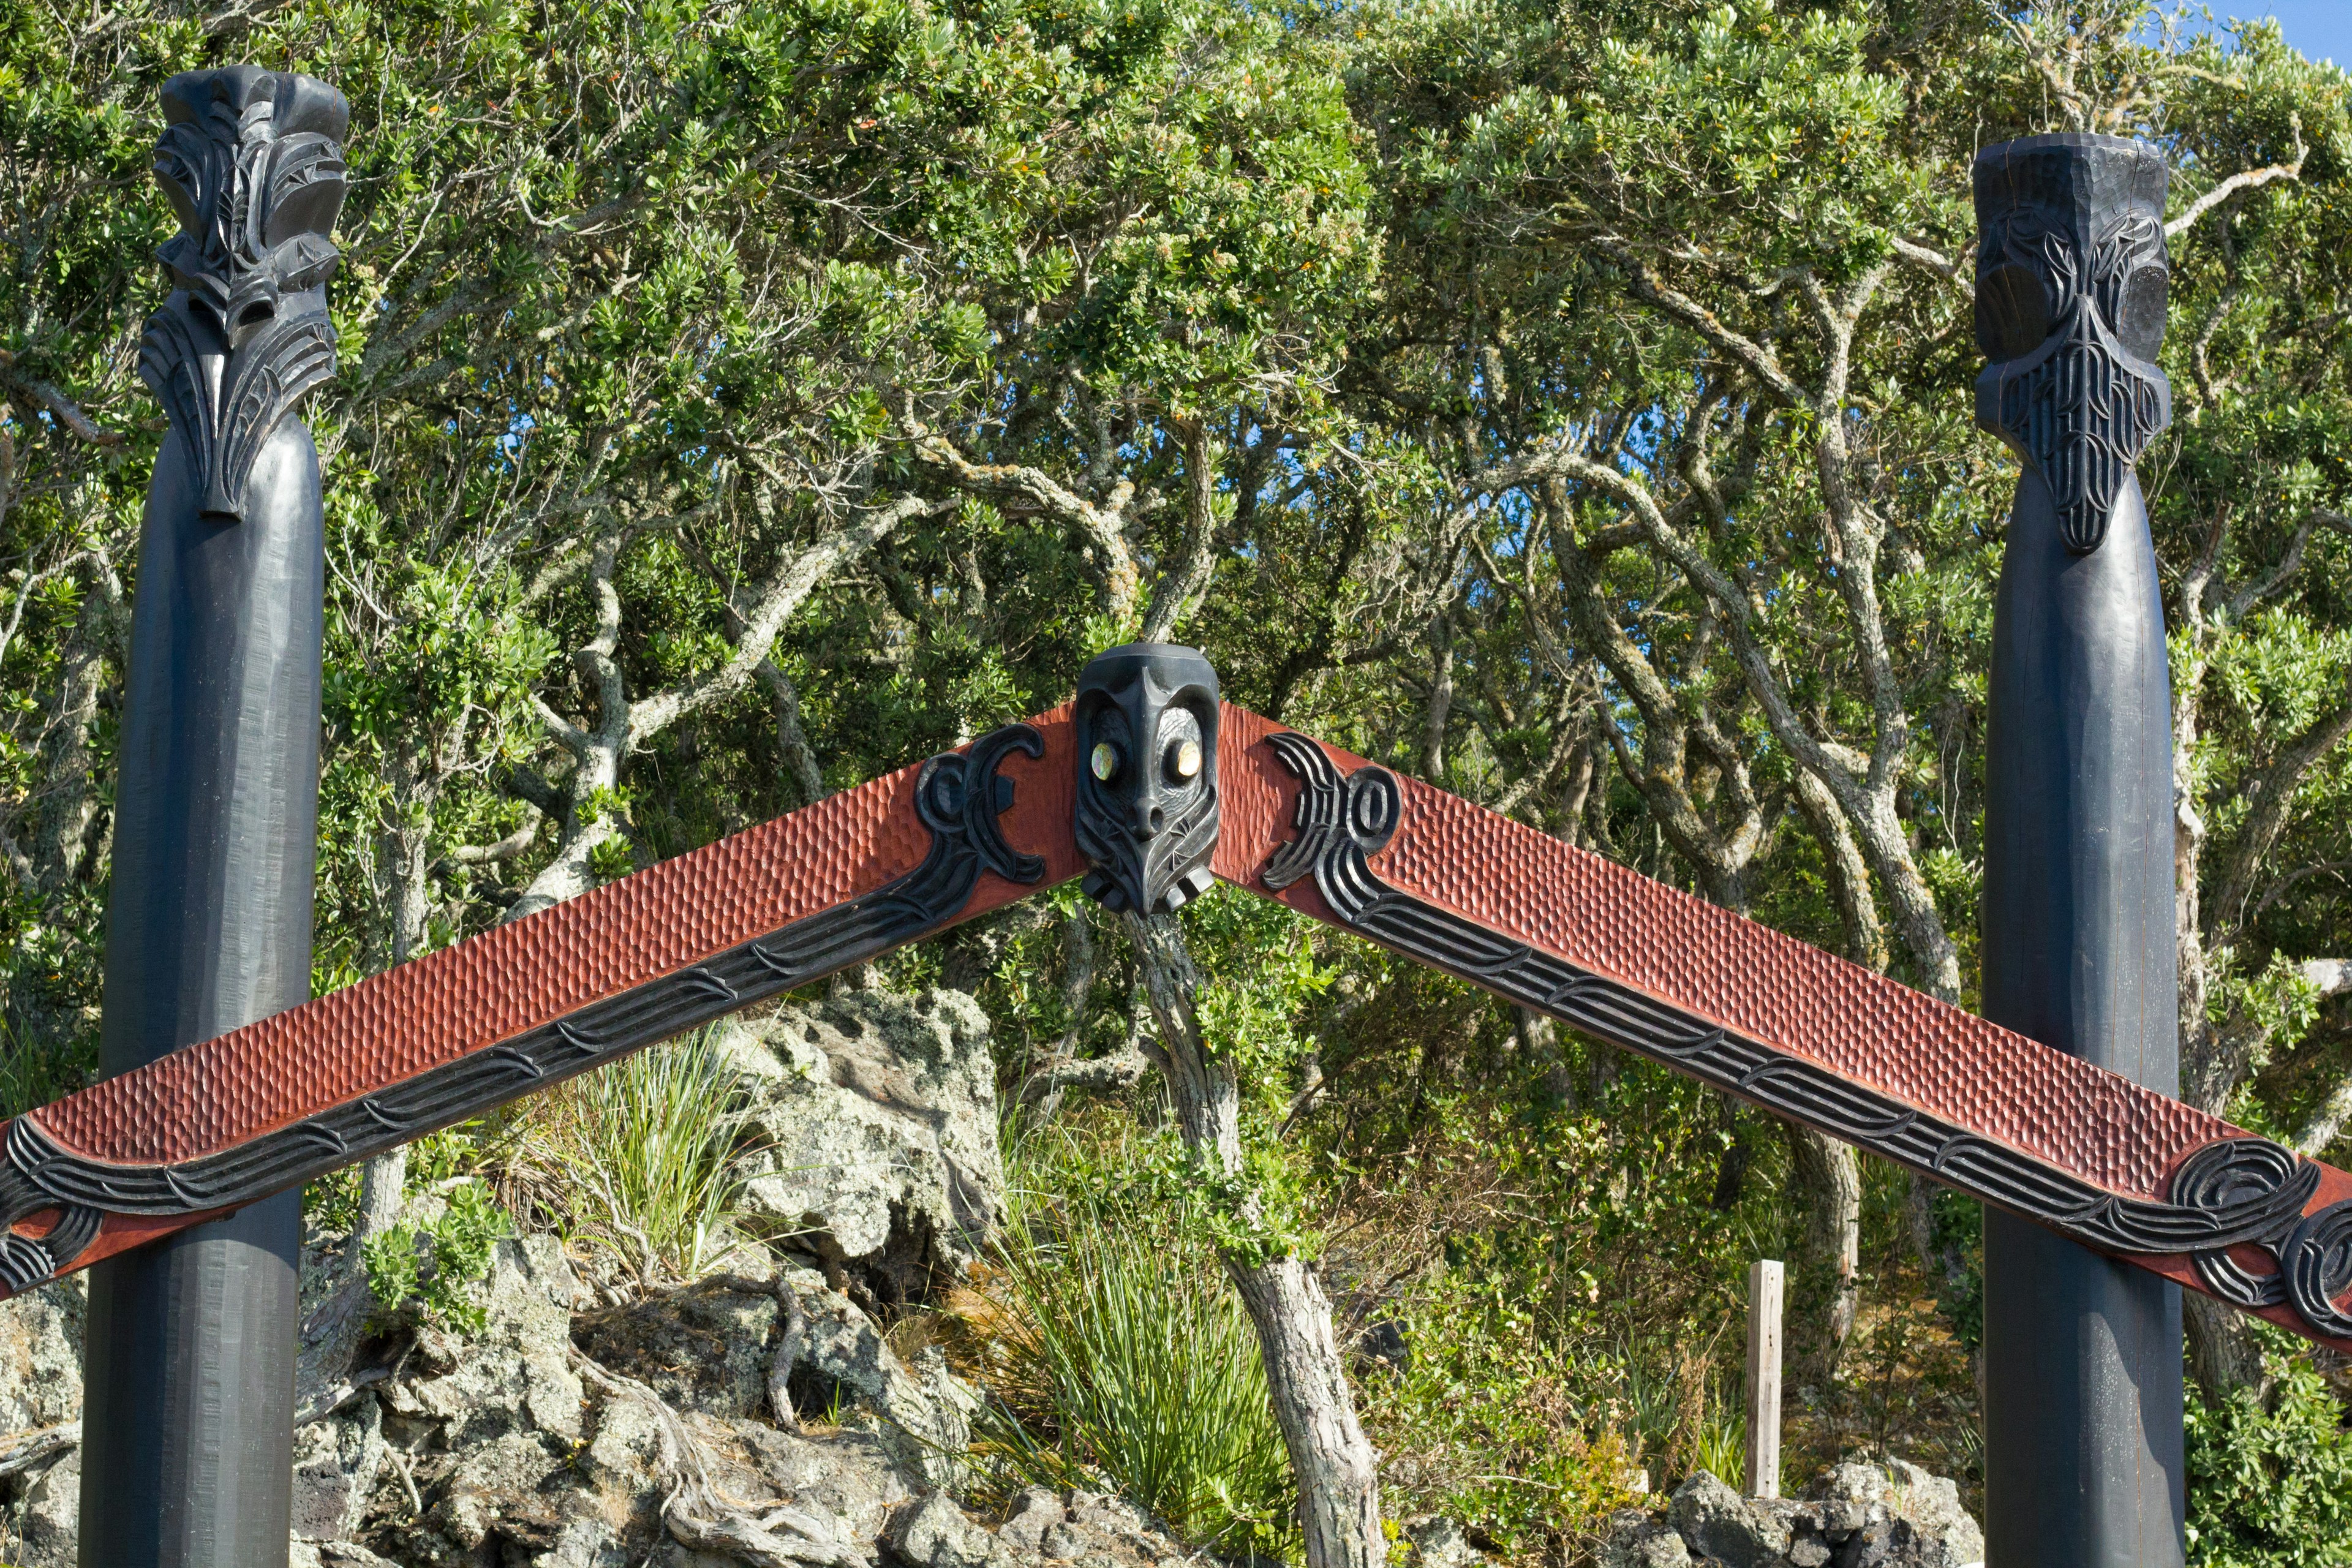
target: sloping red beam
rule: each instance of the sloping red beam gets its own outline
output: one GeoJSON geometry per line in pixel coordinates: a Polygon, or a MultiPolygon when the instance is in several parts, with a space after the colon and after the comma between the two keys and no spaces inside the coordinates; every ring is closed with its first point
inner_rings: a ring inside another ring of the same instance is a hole
{"type": "Polygon", "coordinates": [[[5,1124],[0,1189],[0,1298],[484,1111],[730,1012],[937,932],[1083,872],[1070,833],[1076,763],[1066,710],[983,737],[963,752],[900,771],[58,1100],[5,1124]]]}
{"type": "Polygon", "coordinates": [[[1221,747],[1223,818],[1214,869],[1222,879],[1382,944],[1863,1147],[2335,1348],[2352,1352],[2352,1321],[2341,1301],[2352,1280],[2352,1176],[1805,943],[1433,788],[1229,706],[1221,747]],[[1296,854],[1321,818],[1324,854],[1296,854]]]}
{"type": "MultiPolygon", "coordinates": [[[[1223,710],[1217,876],[1907,1165],[2082,1241],[2352,1353],[2352,1177],[1612,863],[1229,705],[1223,710]]],[[[0,1292],[13,1291],[306,1180],[1080,874],[1071,826],[1077,757],[1067,710],[1062,709],[446,950],[76,1094],[7,1124],[0,1179],[0,1292]]]]}

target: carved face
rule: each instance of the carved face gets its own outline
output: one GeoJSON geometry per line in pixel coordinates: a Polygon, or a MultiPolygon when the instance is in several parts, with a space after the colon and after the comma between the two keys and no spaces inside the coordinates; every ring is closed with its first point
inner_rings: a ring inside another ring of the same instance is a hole
{"type": "Polygon", "coordinates": [[[1108,650],[1090,662],[1081,675],[1076,706],[1078,758],[1076,841],[1092,868],[1084,890],[1113,910],[1171,911],[1207,889],[1219,825],[1216,766],[1218,688],[1213,669],[1198,651],[1171,645],[1136,644],[1108,650]]]}
{"type": "Polygon", "coordinates": [[[329,237],[345,195],[346,174],[340,142],[349,114],[341,96],[310,78],[239,67],[175,75],[163,92],[167,128],[156,145],[153,171],[183,228],[157,252],[179,285],[202,305],[233,350],[277,320],[284,297],[317,289],[331,276],[339,255],[329,237]]]}
{"type": "Polygon", "coordinates": [[[157,253],[179,291],[147,322],[139,372],[169,412],[209,515],[235,520],[245,515],[247,481],[255,458],[286,414],[333,373],[335,339],[323,292],[339,259],[331,234],[347,187],[341,141],[349,108],[336,90],[308,77],[240,66],[175,74],[162,89],[166,128],[156,146],[153,173],[183,226],[157,253]]]}
{"type": "Polygon", "coordinates": [[[2170,388],[2155,362],[2168,320],[2168,261],[2161,219],[2168,173],[2160,154],[2144,143],[2109,137],[2071,135],[2033,138],[1984,149],[1974,166],[1980,235],[1975,323],[1979,345],[1991,363],[1978,381],[1978,422],[2001,437],[2050,487],[2065,545],[2078,555],[2097,549],[2126,477],[2148,441],[2170,422],[2170,388]]]}

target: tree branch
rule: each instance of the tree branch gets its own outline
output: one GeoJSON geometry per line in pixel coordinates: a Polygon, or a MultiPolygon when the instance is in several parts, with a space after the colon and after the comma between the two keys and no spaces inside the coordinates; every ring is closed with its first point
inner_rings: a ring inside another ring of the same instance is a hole
{"type": "Polygon", "coordinates": [[[2279,179],[2299,180],[2307,156],[2298,114],[2291,120],[2297,154],[2292,163],[2281,163],[2241,172],[2226,178],[2190,205],[2180,216],[2164,226],[2167,239],[2178,238],[2210,211],[2241,191],[2254,189],[2279,179]]]}

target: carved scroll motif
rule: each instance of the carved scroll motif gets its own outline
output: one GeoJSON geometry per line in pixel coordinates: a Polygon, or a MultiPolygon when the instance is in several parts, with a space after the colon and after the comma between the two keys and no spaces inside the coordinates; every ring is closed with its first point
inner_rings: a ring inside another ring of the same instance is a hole
{"type": "Polygon", "coordinates": [[[139,368],[180,436],[205,514],[243,521],[252,464],[273,432],[301,399],[334,374],[335,338],[323,291],[340,256],[330,237],[347,188],[341,144],[349,106],[335,89],[307,77],[243,66],[175,75],[162,90],[167,128],[157,144],[152,172],[183,226],[157,252],[176,289],[145,327],[139,368]]]}
{"type": "Polygon", "coordinates": [[[2168,174],[2161,153],[2146,143],[2107,136],[2042,136],[1984,149],[1974,167],[1975,199],[1983,237],[1977,265],[1977,333],[1990,363],[1977,383],[1977,423],[2002,438],[2049,486],[2067,549],[2079,555],[2098,549],[2133,464],[2171,417],[2170,384],[2154,362],[2166,327],[2169,262],[2162,221],[2168,174]]]}

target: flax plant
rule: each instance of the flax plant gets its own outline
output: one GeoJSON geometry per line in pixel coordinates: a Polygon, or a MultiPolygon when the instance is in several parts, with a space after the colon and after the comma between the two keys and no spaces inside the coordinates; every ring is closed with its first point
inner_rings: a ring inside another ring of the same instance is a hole
{"type": "Polygon", "coordinates": [[[732,1243],[741,1186],[732,1159],[746,1126],[737,1088],[706,1030],[583,1077],[547,1096],[533,1109],[519,1162],[535,1203],[555,1215],[568,1240],[611,1250],[648,1289],[667,1282],[688,1282],[709,1271],[732,1243]]]}
{"type": "Polygon", "coordinates": [[[1005,1489],[1025,1483],[1116,1490],[1155,1514],[1187,1540],[1230,1555],[1297,1556],[1296,1488],[1270,1403],[1256,1332],[1205,1242],[1188,1236],[1180,1217],[1154,1212],[1089,1178],[1089,1162],[1066,1139],[1015,1150],[1008,1159],[1015,1198],[987,1297],[1001,1358],[992,1372],[992,1397],[975,1426],[975,1450],[1005,1489]]]}

